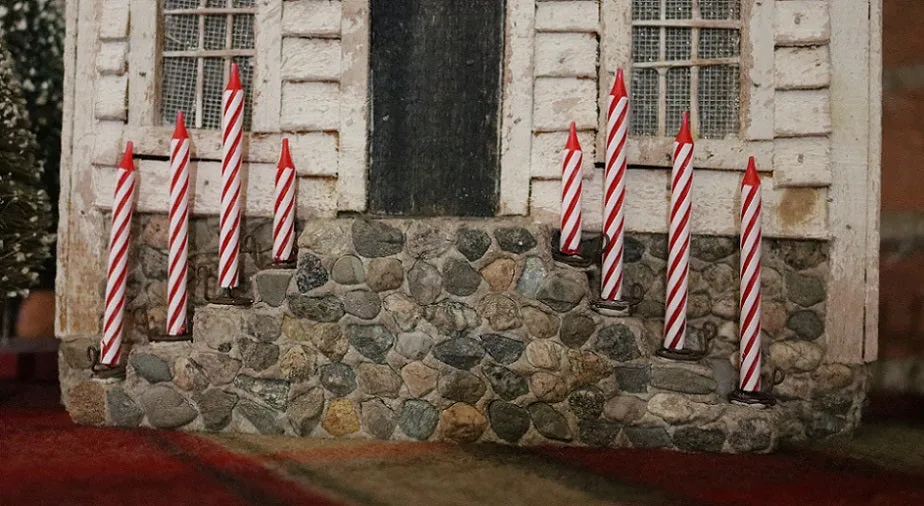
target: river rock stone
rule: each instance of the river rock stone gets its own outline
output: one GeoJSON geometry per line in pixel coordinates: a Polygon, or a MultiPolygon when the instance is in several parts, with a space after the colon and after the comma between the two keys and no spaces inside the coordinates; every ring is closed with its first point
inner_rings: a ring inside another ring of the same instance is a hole
{"type": "Polygon", "coordinates": [[[378,439],[386,440],[390,438],[397,424],[396,420],[396,416],[393,410],[384,404],[382,400],[378,399],[374,399],[362,403],[360,407],[362,423],[362,425],[370,435],[378,439]]]}
{"type": "Polygon", "coordinates": [[[357,366],[357,371],[358,385],[363,392],[369,395],[396,398],[402,383],[401,377],[387,364],[380,364],[362,363],[357,366]]]}
{"type": "Polygon", "coordinates": [[[417,399],[411,399],[404,402],[398,418],[398,425],[407,437],[419,440],[427,440],[433,432],[439,420],[439,411],[431,404],[425,400],[417,399]]]}
{"type": "Polygon", "coordinates": [[[131,355],[129,362],[132,367],[138,376],[144,379],[149,383],[153,384],[161,382],[167,382],[171,380],[173,375],[167,362],[163,359],[155,355],[144,353],[137,353],[131,355]]]}
{"type": "Polygon", "coordinates": [[[320,258],[309,253],[300,253],[295,274],[295,279],[296,287],[300,293],[304,294],[309,292],[326,284],[329,279],[329,275],[327,271],[323,266],[320,258]]]}
{"type": "Polygon", "coordinates": [[[74,422],[86,425],[103,425],[106,421],[106,394],[101,384],[95,381],[90,380],[80,382],[68,391],[67,396],[67,404],[68,412],[74,422]]]}
{"type": "Polygon", "coordinates": [[[436,267],[423,261],[418,261],[408,272],[408,289],[412,298],[420,305],[429,305],[434,303],[440,294],[443,283],[442,277],[436,267]]]}
{"type": "Polygon", "coordinates": [[[293,382],[305,381],[309,379],[314,375],[316,358],[315,352],[306,346],[296,345],[288,349],[279,362],[280,370],[287,379],[293,382]]]}
{"type": "Polygon", "coordinates": [[[516,269],[516,262],[508,258],[501,258],[492,262],[480,270],[481,275],[488,284],[489,288],[492,292],[502,292],[507,290],[513,281],[516,269]]]}
{"type": "Polygon", "coordinates": [[[623,423],[631,423],[641,419],[645,414],[647,410],[647,402],[637,397],[629,395],[619,395],[607,401],[603,408],[603,412],[606,418],[623,423]]]}
{"type": "Polygon", "coordinates": [[[673,446],[670,437],[665,429],[660,427],[625,427],[623,430],[626,437],[633,448],[669,448],[673,446]]]}
{"type": "Polygon", "coordinates": [[[359,258],[353,255],[345,255],[338,258],[333,264],[331,270],[331,277],[335,282],[345,285],[353,285],[365,282],[365,273],[362,262],[359,258]]]}
{"type": "Polygon", "coordinates": [[[733,391],[737,388],[737,384],[739,377],[739,373],[736,367],[727,359],[710,359],[709,363],[713,373],[713,378],[717,384],[716,392],[718,396],[725,398],[733,391]]]}
{"type": "Polygon", "coordinates": [[[340,363],[323,364],[319,369],[321,385],[336,396],[341,397],[348,395],[356,389],[357,385],[355,372],[347,365],[340,363]]]}
{"type": "Polygon", "coordinates": [[[395,342],[395,336],[381,325],[350,325],[347,331],[349,343],[363,356],[377,363],[384,363],[387,353],[393,346],[395,342]]]}
{"type": "Polygon", "coordinates": [[[521,318],[528,332],[530,337],[540,339],[551,338],[557,334],[562,323],[558,316],[552,315],[533,307],[526,306],[520,309],[521,318]]]}
{"type": "Polygon", "coordinates": [[[528,410],[511,403],[502,401],[492,401],[488,407],[488,415],[493,430],[500,439],[513,443],[517,443],[527,431],[530,426],[531,419],[528,410]]]}
{"type": "Polygon", "coordinates": [[[824,332],[825,326],[824,322],[814,311],[808,310],[801,310],[791,313],[786,323],[786,327],[795,332],[799,338],[807,340],[814,340],[821,336],[824,332]]]}
{"type": "Polygon", "coordinates": [[[394,258],[378,258],[371,260],[366,278],[366,283],[369,288],[375,292],[379,292],[398,289],[404,284],[404,271],[400,261],[394,258]]]}
{"type": "Polygon", "coordinates": [[[718,452],[722,449],[726,436],[721,430],[715,429],[702,429],[695,427],[683,427],[675,430],[672,439],[677,448],[685,451],[696,452],[718,452]]]}
{"type": "Polygon", "coordinates": [[[827,243],[823,241],[803,240],[789,240],[780,242],[779,251],[781,257],[787,265],[797,270],[802,270],[814,267],[828,260],[828,248],[827,243]]]}
{"type": "Polygon", "coordinates": [[[520,317],[519,308],[518,304],[508,297],[500,294],[489,294],[482,298],[478,305],[478,312],[487,320],[492,329],[499,331],[508,330],[520,327],[522,324],[520,317]]]}
{"type": "Polygon", "coordinates": [[[441,413],[439,423],[439,429],[440,439],[457,443],[471,443],[477,441],[486,428],[488,423],[486,417],[477,409],[470,405],[462,403],[455,403],[441,413]]]}
{"type": "Polygon", "coordinates": [[[826,299],[826,283],[822,280],[793,271],[787,271],[785,275],[785,280],[786,292],[788,299],[802,307],[810,307],[823,301],[826,299]]]}
{"type": "Polygon", "coordinates": [[[433,356],[442,362],[459,369],[470,369],[480,362],[485,357],[485,351],[480,341],[466,337],[459,337],[446,340],[438,344],[432,348],[433,356]]]}
{"type": "Polygon", "coordinates": [[[502,250],[516,254],[523,254],[535,247],[537,243],[536,239],[527,229],[520,227],[501,227],[494,230],[494,236],[502,250]]]}
{"type": "Polygon", "coordinates": [[[406,332],[398,334],[395,350],[400,354],[405,357],[412,360],[421,360],[426,357],[433,345],[433,338],[427,334],[422,332],[406,332]]]}
{"type": "Polygon", "coordinates": [[[315,387],[300,395],[291,401],[286,412],[288,418],[299,435],[306,436],[310,434],[317,425],[324,407],[324,393],[322,389],[315,387]]]}
{"type": "Polygon", "coordinates": [[[442,286],[448,293],[459,296],[467,296],[473,294],[479,287],[483,280],[480,273],[473,268],[465,261],[453,258],[448,258],[443,265],[442,280],[442,286]]]}
{"type": "Polygon", "coordinates": [[[490,384],[495,393],[503,400],[513,400],[529,392],[527,381],[523,377],[507,368],[502,366],[491,364],[487,364],[482,367],[483,374],[490,384]]]}
{"type": "Polygon", "coordinates": [[[359,419],[353,401],[346,399],[341,398],[332,400],[329,404],[326,415],[322,423],[322,428],[333,436],[339,437],[359,431],[360,427],[359,419]]]}
{"type": "Polygon", "coordinates": [[[463,226],[459,228],[456,234],[456,249],[466,257],[470,261],[475,261],[481,258],[491,245],[491,239],[485,231],[474,229],[463,226]]]}
{"type": "Polygon", "coordinates": [[[434,226],[422,221],[412,221],[408,227],[406,245],[405,249],[408,255],[415,258],[431,258],[438,257],[447,251],[453,243],[453,235],[448,226],[434,226]]]}
{"type": "Polygon", "coordinates": [[[204,370],[201,366],[191,359],[186,357],[181,357],[174,362],[174,385],[182,390],[189,391],[200,391],[205,389],[209,384],[208,379],[204,370]]]}
{"type": "Polygon", "coordinates": [[[343,306],[346,313],[354,315],[362,319],[370,320],[375,318],[381,310],[381,300],[375,292],[364,290],[356,290],[344,294],[342,298],[343,306]]]}
{"type": "Polygon", "coordinates": [[[442,375],[439,380],[438,387],[440,394],[444,398],[469,404],[475,404],[483,397],[486,391],[486,387],[479,377],[467,371],[453,371],[449,373],[442,375]]]}
{"type": "Polygon", "coordinates": [[[153,427],[166,429],[180,427],[194,420],[198,414],[189,401],[173,389],[166,386],[158,385],[147,389],[142,393],[139,399],[141,405],[147,415],[148,421],[153,427]]]}
{"type": "Polygon", "coordinates": [[[332,323],[321,323],[310,327],[307,333],[310,337],[310,342],[325,356],[333,362],[338,362],[342,360],[349,348],[349,342],[343,335],[343,331],[340,325],[332,323]]]}
{"type": "Polygon", "coordinates": [[[563,313],[571,310],[581,301],[587,292],[587,283],[586,279],[581,280],[582,273],[567,271],[562,272],[557,272],[549,276],[545,283],[536,296],[539,300],[558,312],[563,313]]]}
{"type": "Polygon", "coordinates": [[[225,345],[229,345],[241,337],[243,328],[242,311],[234,307],[209,306],[195,311],[194,316],[194,342],[204,342],[209,348],[217,350],[225,345]]]}
{"type": "Polygon", "coordinates": [[[606,448],[607,447],[613,447],[621,429],[621,425],[612,421],[599,419],[593,420],[579,420],[579,436],[581,441],[590,446],[606,448]]]}
{"type": "Polygon", "coordinates": [[[621,391],[633,393],[646,393],[650,382],[650,366],[645,366],[621,366],[614,369],[616,382],[621,391]]]}
{"type": "Polygon", "coordinates": [[[605,399],[602,392],[598,388],[592,387],[584,387],[573,391],[568,397],[568,404],[573,414],[580,419],[594,419],[599,417],[603,411],[605,399]]]}
{"type": "MultiPolygon", "coordinates": [[[[352,249],[351,241],[352,237],[350,229],[351,223],[347,220],[305,220],[303,230],[298,239],[298,246],[324,256],[339,256],[349,253],[352,249]]],[[[209,238],[214,234],[208,233],[209,238]]]]}
{"type": "Polygon", "coordinates": [[[729,256],[738,250],[738,243],[730,237],[708,236],[693,236],[691,240],[690,251],[692,256],[707,263],[713,263],[729,256]]]}
{"type": "Polygon", "coordinates": [[[193,400],[198,407],[203,419],[204,426],[207,431],[220,431],[227,427],[231,420],[232,416],[232,411],[238,402],[239,398],[236,394],[219,389],[210,389],[204,392],[193,394],[193,400]]]}
{"type": "Polygon", "coordinates": [[[531,375],[529,381],[531,390],[538,400],[554,403],[564,400],[568,392],[568,386],[566,381],[561,377],[551,373],[540,371],[531,375]]]}
{"type": "Polygon", "coordinates": [[[305,318],[320,322],[337,322],[344,314],[344,308],[342,302],[335,296],[330,294],[314,297],[297,294],[289,296],[289,308],[294,316],[298,318],[305,318]]]}
{"type": "Polygon", "coordinates": [[[687,369],[677,367],[661,366],[652,368],[651,377],[651,385],[655,387],[667,390],[692,394],[706,394],[714,392],[717,386],[714,377],[701,375],[687,369]]]}
{"type": "Polygon", "coordinates": [[[109,419],[111,424],[122,427],[137,427],[143,418],[144,413],[134,400],[119,386],[108,391],[106,395],[106,404],[108,407],[109,419]]]}
{"type": "Polygon", "coordinates": [[[280,410],[284,410],[287,404],[289,389],[289,383],[283,380],[259,378],[247,375],[239,375],[234,380],[234,385],[240,390],[251,394],[259,398],[272,408],[280,410]]]}
{"type": "Polygon", "coordinates": [[[809,341],[793,340],[775,342],[769,346],[769,358],[771,364],[786,372],[809,372],[815,370],[820,364],[823,358],[823,351],[821,347],[814,343],[809,341]]]}
{"type": "Polygon", "coordinates": [[[561,345],[553,341],[545,340],[537,340],[529,343],[526,347],[525,352],[528,363],[533,366],[542,369],[556,371],[561,368],[561,361],[564,349],[561,345]]]}
{"type": "Polygon", "coordinates": [[[238,342],[238,347],[245,366],[255,371],[262,371],[270,367],[278,361],[279,357],[279,347],[273,344],[255,341],[248,339],[243,339],[238,342]]]}
{"type": "Polygon", "coordinates": [[[491,357],[497,362],[501,364],[510,364],[518,360],[522,355],[526,347],[522,341],[497,334],[490,333],[488,334],[482,334],[480,338],[484,348],[491,357]]]}
{"type": "Polygon", "coordinates": [[[595,384],[612,373],[612,365],[608,360],[593,352],[585,350],[578,351],[569,349],[566,353],[567,359],[570,366],[570,377],[573,386],[586,386],[595,384]]]}
{"type": "Polygon", "coordinates": [[[709,264],[703,271],[702,277],[711,293],[718,294],[733,291],[737,288],[738,278],[736,271],[732,267],[727,264],[719,263],[709,264]]]}
{"type": "Polygon", "coordinates": [[[729,444],[734,451],[739,452],[745,452],[764,451],[769,449],[773,441],[772,435],[773,429],[769,421],[763,418],[750,418],[739,420],[736,427],[731,430],[728,437],[729,444]]]}
{"type": "Polygon", "coordinates": [[[257,431],[261,434],[268,435],[281,435],[285,432],[279,420],[279,413],[267,407],[246,399],[240,401],[235,409],[242,417],[252,424],[257,431]]]}
{"type": "Polygon", "coordinates": [[[356,251],[361,257],[371,258],[385,257],[399,253],[404,248],[405,236],[400,230],[386,223],[379,221],[361,219],[354,221],[352,228],[352,240],[356,251]]]}
{"type": "Polygon", "coordinates": [[[547,438],[554,440],[567,442],[573,439],[569,425],[565,417],[548,404],[541,402],[537,402],[530,405],[528,409],[533,425],[540,434],[547,438]]]}
{"type": "Polygon", "coordinates": [[[436,388],[439,376],[438,371],[418,361],[407,364],[401,371],[401,376],[406,386],[411,397],[419,398],[424,396],[436,388]]]}
{"type": "Polygon", "coordinates": [[[285,301],[286,293],[292,277],[295,271],[290,269],[268,269],[259,272],[254,275],[254,282],[259,300],[272,307],[278,307],[285,301]]]}
{"type": "Polygon", "coordinates": [[[249,331],[252,336],[263,342],[272,342],[278,339],[281,333],[282,319],[280,314],[261,312],[254,312],[248,322],[249,327],[249,331]]]}
{"type": "Polygon", "coordinates": [[[593,333],[596,327],[594,321],[589,317],[585,315],[573,313],[569,313],[562,318],[560,333],[560,340],[567,346],[574,348],[579,348],[583,346],[593,333]]]}
{"type": "Polygon", "coordinates": [[[212,385],[222,385],[230,383],[237,375],[242,365],[241,361],[234,359],[223,353],[199,351],[192,354],[191,359],[201,366],[212,385]]]}
{"type": "Polygon", "coordinates": [[[603,328],[599,331],[594,345],[594,349],[613,360],[622,362],[631,360],[641,356],[636,337],[631,328],[623,324],[615,324],[603,328]]]}
{"type": "Polygon", "coordinates": [[[629,235],[624,235],[624,244],[623,261],[626,263],[635,263],[640,261],[643,257],[646,248],[643,242],[629,235]]]}
{"type": "Polygon", "coordinates": [[[532,298],[536,298],[544,285],[550,273],[548,266],[538,257],[528,257],[525,262],[523,270],[517,282],[516,291],[525,297],[532,298]]]}

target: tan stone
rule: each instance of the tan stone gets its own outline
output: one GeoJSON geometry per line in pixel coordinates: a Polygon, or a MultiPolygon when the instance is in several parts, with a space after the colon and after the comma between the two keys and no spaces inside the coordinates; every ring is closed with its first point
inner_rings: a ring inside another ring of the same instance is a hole
{"type": "Polygon", "coordinates": [[[773,343],[769,348],[769,360],[772,365],[779,368],[784,371],[806,372],[815,370],[821,362],[823,355],[823,350],[817,345],[808,341],[792,340],[773,343]]]}
{"type": "Polygon", "coordinates": [[[595,384],[612,373],[612,364],[605,358],[592,351],[588,351],[568,350],[567,356],[570,367],[570,377],[574,386],[583,386],[595,384]]]}
{"type": "Polygon", "coordinates": [[[295,345],[284,354],[280,360],[280,369],[287,379],[291,381],[303,381],[309,379],[314,372],[316,358],[314,352],[304,346],[295,345]]]}
{"type": "Polygon", "coordinates": [[[332,361],[338,361],[342,359],[349,349],[349,344],[347,339],[343,336],[342,328],[337,323],[321,323],[310,327],[307,331],[311,341],[317,349],[332,361]]]}
{"type": "Polygon", "coordinates": [[[401,379],[388,364],[380,364],[362,363],[357,368],[357,376],[358,384],[361,390],[368,395],[389,397],[393,398],[397,397],[402,383],[401,379]]]}
{"type": "Polygon", "coordinates": [[[538,400],[555,403],[564,400],[568,392],[568,385],[564,379],[554,374],[540,371],[532,375],[529,381],[531,390],[538,400]]]}
{"type": "Polygon", "coordinates": [[[555,371],[559,370],[561,366],[561,361],[564,348],[560,344],[547,340],[536,340],[528,344],[526,348],[526,353],[527,361],[532,365],[539,368],[555,371]]]}
{"type": "Polygon", "coordinates": [[[462,403],[455,403],[441,413],[438,428],[441,439],[458,443],[468,443],[476,441],[483,433],[487,425],[487,419],[479,410],[470,405],[462,403]]]}
{"type": "Polygon", "coordinates": [[[785,305],[777,303],[769,303],[763,302],[761,309],[761,326],[764,331],[772,335],[779,333],[785,326],[788,316],[785,305]]]}
{"type": "Polygon", "coordinates": [[[401,372],[401,376],[407,386],[409,393],[412,397],[419,398],[424,396],[435,389],[437,385],[439,374],[437,370],[425,365],[423,362],[416,361],[409,364],[404,367],[401,372]]]}
{"type": "Polygon", "coordinates": [[[166,215],[149,215],[148,219],[142,230],[139,238],[142,244],[159,249],[167,249],[169,237],[169,221],[166,215]]]}
{"type": "Polygon", "coordinates": [[[511,298],[503,295],[495,294],[490,294],[482,298],[478,306],[478,310],[482,317],[487,319],[492,329],[499,331],[507,330],[517,328],[521,326],[522,322],[520,318],[519,307],[511,298]]]}
{"type": "Polygon", "coordinates": [[[515,272],[516,264],[514,260],[506,258],[501,258],[489,264],[481,270],[482,277],[486,280],[492,292],[501,292],[507,290],[510,286],[513,280],[515,272]]]}
{"type": "Polygon", "coordinates": [[[649,412],[669,423],[687,423],[693,421],[708,423],[718,419],[724,412],[723,406],[709,404],[692,401],[688,396],[670,393],[660,393],[653,396],[648,403],[647,408],[649,412]]]}
{"type": "Polygon", "coordinates": [[[531,337],[542,339],[552,337],[558,333],[562,321],[557,316],[552,315],[533,307],[525,307],[520,310],[522,319],[531,337]]]}
{"type": "Polygon", "coordinates": [[[67,393],[67,409],[73,421],[79,424],[94,425],[103,425],[106,420],[106,416],[105,391],[102,385],[95,381],[89,380],[78,383],[67,393]]]}
{"type": "Polygon", "coordinates": [[[334,399],[330,402],[322,427],[330,434],[338,437],[357,432],[360,427],[359,420],[355,406],[350,399],[334,399]]]}
{"type": "Polygon", "coordinates": [[[853,381],[853,372],[848,366],[841,364],[823,364],[817,369],[813,375],[816,384],[819,389],[830,390],[836,390],[845,388],[853,381]]]}
{"type": "Polygon", "coordinates": [[[621,422],[628,423],[636,421],[642,418],[646,413],[647,404],[645,400],[629,395],[622,395],[611,399],[604,405],[604,415],[609,419],[621,422]]]}

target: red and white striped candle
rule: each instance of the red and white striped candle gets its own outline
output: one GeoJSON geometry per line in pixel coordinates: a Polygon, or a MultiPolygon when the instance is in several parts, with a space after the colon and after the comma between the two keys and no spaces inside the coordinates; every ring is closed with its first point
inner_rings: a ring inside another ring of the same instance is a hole
{"type": "Polygon", "coordinates": [[[750,157],[742,184],[741,195],[740,271],[740,355],[739,390],[757,393],[761,388],[760,370],[761,366],[761,327],[760,323],[761,311],[761,207],[760,182],[757,172],[754,157],[750,157]]]}
{"type": "Polygon", "coordinates": [[[228,289],[236,287],[239,281],[239,245],[241,210],[241,183],[240,172],[242,157],[242,146],[244,99],[244,92],[240,82],[237,64],[232,64],[229,80],[223,95],[222,104],[222,146],[223,150],[219,256],[219,287],[228,289]]]}
{"type": "Polygon", "coordinates": [[[624,208],[626,187],[625,182],[627,163],[626,153],[628,133],[628,110],[629,102],[624,83],[623,71],[619,68],[608,101],[606,151],[606,162],[604,174],[604,190],[603,229],[606,239],[602,262],[601,298],[607,300],[620,300],[622,295],[623,273],[624,228],[625,217],[624,208]]]}
{"type": "Polygon", "coordinates": [[[560,251],[565,254],[572,255],[579,253],[581,236],[582,222],[581,206],[582,194],[582,151],[576,133],[576,126],[572,121],[563,157],[560,251]]]}
{"type": "Polygon", "coordinates": [[[293,252],[295,236],[294,230],[295,216],[295,168],[291,158],[288,139],[282,139],[282,150],[275,177],[275,191],[273,235],[273,262],[280,263],[290,260],[293,252]]]}
{"type": "Polygon", "coordinates": [[[188,301],[187,288],[188,264],[188,202],[190,143],[184,120],[183,111],[177,113],[175,130],[170,145],[170,165],[171,169],[169,223],[168,292],[167,335],[172,336],[185,335],[187,328],[187,305],[188,301]]]}
{"type": "Polygon", "coordinates": [[[673,164],[671,182],[670,217],[668,240],[667,286],[664,348],[674,350],[683,350],[686,335],[687,317],[688,276],[690,251],[691,192],[693,176],[693,168],[692,164],[694,148],[689,122],[689,113],[684,113],[681,127],[674,144],[673,164]]]}
{"type": "Polygon", "coordinates": [[[104,318],[104,332],[101,340],[100,365],[115,366],[120,361],[124,314],[126,302],[125,291],[127,272],[127,258],[134,202],[135,186],[135,176],[133,162],[133,145],[128,141],[122,161],[117,172],[117,178],[112,209],[112,225],[110,238],[104,318]]]}

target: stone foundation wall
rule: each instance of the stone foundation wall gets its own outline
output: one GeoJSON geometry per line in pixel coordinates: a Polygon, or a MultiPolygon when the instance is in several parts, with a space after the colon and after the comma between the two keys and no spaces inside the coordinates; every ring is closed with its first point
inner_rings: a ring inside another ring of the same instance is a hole
{"type": "MultiPolygon", "coordinates": [[[[626,294],[641,301],[630,318],[602,317],[587,307],[598,291],[598,268],[579,269],[552,262],[549,229],[520,219],[464,220],[337,220],[309,222],[300,237],[298,269],[259,271],[252,280],[257,302],[253,307],[200,306],[195,312],[193,343],[147,343],[143,332],[132,334],[125,381],[91,379],[87,364],[77,361],[85,342],[62,343],[62,390],[71,415],[82,423],[330,437],[501,442],[516,444],[562,443],[736,452],[772,450],[781,440],[824,437],[856,427],[868,382],[865,368],[826,363],[824,321],[829,247],[824,241],[764,240],[763,282],[764,374],[781,403],[766,411],[728,404],[726,397],[737,382],[737,239],[726,237],[695,237],[692,242],[688,347],[708,349],[707,357],[698,363],[675,363],[652,355],[662,343],[666,247],[665,236],[633,234],[626,238],[626,294]]],[[[148,270],[139,295],[163,280],[148,270]]],[[[156,296],[147,300],[148,314],[156,313],[156,296]]],[[[141,245],[140,258],[152,246],[141,245]]]]}

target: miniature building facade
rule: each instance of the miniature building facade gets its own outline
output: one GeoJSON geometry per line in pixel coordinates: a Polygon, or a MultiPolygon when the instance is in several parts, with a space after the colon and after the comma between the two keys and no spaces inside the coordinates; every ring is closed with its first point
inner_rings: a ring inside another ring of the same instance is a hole
{"type": "Polygon", "coordinates": [[[880,0],[481,0],[469,2],[355,0],[74,0],[68,2],[67,73],[57,309],[63,395],[72,415],[81,422],[330,436],[505,441],[528,445],[550,441],[732,451],[764,451],[786,438],[820,437],[856,426],[866,384],[864,364],[877,356],[880,0]],[[642,302],[630,319],[605,319],[586,310],[599,280],[553,264],[546,250],[561,210],[561,149],[573,120],[584,148],[584,230],[600,230],[606,97],[617,69],[625,69],[631,99],[627,209],[627,285],[642,302]],[[763,187],[765,369],[784,403],[766,412],[730,406],[723,400],[736,373],[737,241],[741,178],[749,155],[756,156],[763,187]],[[683,110],[691,112],[695,145],[690,333],[709,358],[696,365],[662,363],[650,353],[661,337],[671,147],[683,110]],[[244,283],[260,300],[250,309],[205,306],[205,296],[214,288],[221,161],[220,97],[231,62],[239,64],[246,94],[244,283]],[[125,384],[91,379],[83,350],[100,339],[109,211],[121,149],[133,141],[139,180],[129,289],[125,384]],[[192,145],[191,295],[197,304],[193,343],[151,344],[146,337],[164,326],[169,141],[178,110],[186,114],[192,145]],[[282,138],[289,138],[298,177],[299,265],[295,271],[266,272],[275,166],[282,138]]]}

